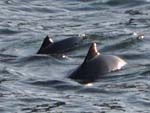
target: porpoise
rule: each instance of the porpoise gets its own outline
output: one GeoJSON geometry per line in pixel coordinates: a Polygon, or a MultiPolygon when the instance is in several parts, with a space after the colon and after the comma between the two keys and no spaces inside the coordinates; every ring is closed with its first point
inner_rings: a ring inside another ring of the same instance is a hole
{"type": "Polygon", "coordinates": [[[40,48],[37,53],[38,54],[62,54],[66,52],[68,52],[74,49],[80,45],[83,39],[85,39],[85,38],[84,36],[80,36],[68,38],[55,42],[48,36],[47,35],[43,42],[40,48]]]}
{"type": "Polygon", "coordinates": [[[70,78],[80,82],[87,83],[92,82],[96,80],[100,77],[107,73],[114,71],[119,70],[124,66],[127,64],[124,60],[117,56],[111,55],[102,55],[97,49],[96,43],[92,43],[86,56],[83,63],[72,73],[69,75],[69,79],[70,78]]]}

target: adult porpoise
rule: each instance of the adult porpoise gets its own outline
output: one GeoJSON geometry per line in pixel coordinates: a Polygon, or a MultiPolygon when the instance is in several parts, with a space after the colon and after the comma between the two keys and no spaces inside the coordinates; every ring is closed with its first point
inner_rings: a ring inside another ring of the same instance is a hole
{"type": "Polygon", "coordinates": [[[47,35],[45,39],[44,39],[42,44],[40,48],[37,53],[38,54],[62,54],[66,52],[68,52],[77,47],[81,44],[82,40],[85,39],[85,36],[72,37],[70,38],[65,39],[55,42],[48,36],[47,35]]]}
{"type": "Polygon", "coordinates": [[[75,80],[79,81],[77,82],[85,83],[94,82],[96,80],[101,76],[109,72],[115,71],[120,69],[127,64],[125,61],[117,56],[111,55],[101,55],[100,52],[98,52],[97,48],[96,43],[92,43],[90,47],[86,57],[83,63],[68,77],[75,80]]]}

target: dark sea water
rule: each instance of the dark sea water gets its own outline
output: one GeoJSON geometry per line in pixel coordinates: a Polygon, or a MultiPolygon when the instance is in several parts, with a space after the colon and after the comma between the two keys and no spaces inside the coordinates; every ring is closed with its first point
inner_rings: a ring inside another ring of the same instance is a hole
{"type": "Polygon", "coordinates": [[[150,0],[1,0],[0,3],[0,113],[150,113],[150,0]],[[122,70],[110,73],[95,82],[91,86],[80,84],[68,78],[67,77],[72,70],[82,63],[87,52],[91,42],[97,42],[98,47],[102,54],[109,54],[118,55],[128,62],[128,65],[122,69],[122,70]],[[41,45],[42,42],[46,35],[50,35],[53,39],[55,41],[73,36],[77,36],[80,34],[86,34],[88,38],[84,41],[80,47],[73,51],[67,53],[67,58],[56,57],[47,55],[35,55],[41,45]],[[138,35],[140,35],[144,33],[144,39],[137,39],[138,35]]]}

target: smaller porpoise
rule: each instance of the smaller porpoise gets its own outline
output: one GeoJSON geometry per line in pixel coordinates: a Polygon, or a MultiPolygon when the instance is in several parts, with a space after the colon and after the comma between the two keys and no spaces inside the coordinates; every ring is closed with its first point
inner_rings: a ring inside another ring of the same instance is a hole
{"type": "Polygon", "coordinates": [[[55,42],[48,36],[47,35],[43,42],[40,48],[37,53],[38,54],[63,54],[63,53],[71,51],[73,49],[74,49],[80,45],[83,39],[85,39],[85,36],[72,37],[70,38],[65,39],[55,42]]]}
{"type": "Polygon", "coordinates": [[[72,79],[73,79],[81,83],[90,83],[95,81],[100,77],[109,72],[110,72],[114,71],[119,70],[128,63],[125,62],[125,61],[117,56],[111,55],[101,55],[100,52],[98,52],[96,45],[96,43],[92,43],[90,47],[86,57],[83,63],[68,77],[72,79]]]}

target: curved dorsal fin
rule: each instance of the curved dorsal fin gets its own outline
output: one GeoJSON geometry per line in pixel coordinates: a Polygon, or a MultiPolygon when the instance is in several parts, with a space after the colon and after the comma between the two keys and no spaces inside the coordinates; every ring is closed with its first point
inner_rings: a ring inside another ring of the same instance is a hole
{"type": "Polygon", "coordinates": [[[100,55],[100,51],[99,53],[97,49],[96,43],[92,43],[90,47],[86,57],[84,61],[85,62],[89,61],[90,60],[95,57],[95,56],[100,55]]]}
{"type": "Polygon", "coordinates": [[[51,39],[53,38],[51,38],[47,35],[43,41],[43,42],[38,52],[36,53],[40,54],[42,50],[43,49],[49,45],[55,42],[51,39]]]}

